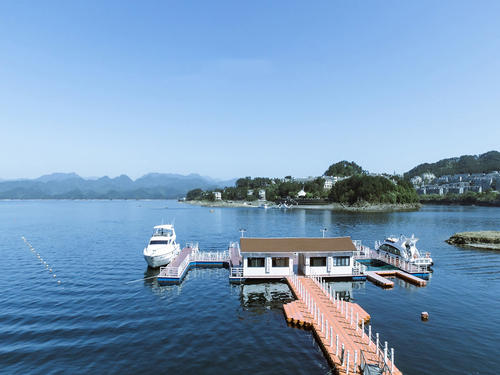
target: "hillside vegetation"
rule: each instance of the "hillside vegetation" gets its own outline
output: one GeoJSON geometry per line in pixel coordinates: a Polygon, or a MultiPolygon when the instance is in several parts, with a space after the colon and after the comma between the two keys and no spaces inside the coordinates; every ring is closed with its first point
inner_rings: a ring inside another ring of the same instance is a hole
{"type": "Polygon", "coordinates": [[[414,188],[409,182],[395,176],[390,179],[382,176],[372,176],[360,175],[351,177],[347,179],[336,183],[331,190],[329,196],[329,200],[333,202],[337,202],[351,205],[364,202],[371,203],[386,203],[395,204],[418,203],[418,196],[414,188]]]}
{"type": "Polygon", "coordinates": [[[491,151],[480,155],[464,155],[459,157],[444,159],[434,163],[425,163],[419,165],[405,173],[404,177],[408,179],[426,173],[432,173],[438,177],[444,175],[465,174],[482,173],[486,173],[494,171],[500,171],[500,152],[496,151],[491,151]]]}
{"type": "MultiPolygon", "coordinates": [[[[258,178],[245,177],[237,180],[235,186],[216,190],[220,192],[222,200],[252,201],[258,199],[259,190],[265,190],[267,201],[289,201],[300,204],[311,204],[315,202],[324,204],[331,203],[339,203],[343,205],[390,204],[396,205],[407,204],[418,206],[418,197],[414,188],[409,182],[397,176],[369,176],[360,166],[353,162],[342,161],[330,166],[326,172],[336,176],[349,177],[336,183],[331,190],[324,189],[325,178],[319,177],[302,183],[288,176],[284,179],[258,178]],[[306,196],[297,197],[297,193],[303,189],[306,196]]],[[[201,189],[192,189],[186,196],[186,200],[215,200],[213,191],[205,191],[201,189]]]]}

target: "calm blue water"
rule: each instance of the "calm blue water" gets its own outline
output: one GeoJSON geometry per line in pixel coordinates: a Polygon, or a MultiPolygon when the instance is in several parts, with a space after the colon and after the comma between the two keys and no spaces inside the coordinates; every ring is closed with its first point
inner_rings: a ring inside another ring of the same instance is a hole
{"type": "Polygon", "coordinates": [[[454,232],[466,230],[499,229],[500,208],[426,206],[420,212],[400,213],[353,214],[311,210],[278,211],[241,208],[211,209],[186,205],[171,201],[0,201],[0,373],[72,374],[103,373],[138,374],[144,373],[223,374],[326,374],[330,369],[309,332],[286,326],[281,305],[293,298],[285,284],[229,285],[227,269],[192,269],[181,286],[159,286],[154,279],[141,280],[155,274],[148,270],[141,254],[155,224],[174,220],[179,242],[198,241],[202,249],[226,249],[229,241],[239,239],[238,228],[245,227],[249,236],[321,236],[320,228],[327,226],[329,236],[349,235],[370,245],[390,234],[413,233],[420,238],[419,248],[431,252],[435,262],[434,273],[427,287],[418,288],[396,279],[395,289],[385,291],[369,283],[337,283],[336,288],[350,295],[371,314],[373,327],[395,350],[397,366],[406,374],[496,374],[500,363],[500,252],[468,250],[447,245],[444,240],[454,232]],[[24,234],[57,275],[55,280],[21,239],[24,234]],[[420,311],[430,312],[429,322],[420,322],[420,311]]]}

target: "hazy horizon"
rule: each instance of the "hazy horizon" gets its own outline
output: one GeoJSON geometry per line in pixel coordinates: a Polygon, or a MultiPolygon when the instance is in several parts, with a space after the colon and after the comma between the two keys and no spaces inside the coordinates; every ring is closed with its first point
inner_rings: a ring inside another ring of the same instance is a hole
{"type": "Polygon", "coordinates": [[[374,173],[403,173],[421,163],[467,154],[478,154],[498,149],[500,108],[500,30],[498,26],[499,2],[433,1],[406,2],[392,1],[362,3],[321,1],[310,3],[292,1],[284,3],[215,1],[199,3],[164,1],[138,2],[113,0],[104,2],[90,1],[4,2],[0,4],[0,161],[0,179],[34,178],[59,171],[75,172],[81,176],[116,176],[125,174],[134,179],[150,172],[187,174],[194,173],[219,179],[253,176],[275,177],[321,175],[330,164],[342,160],[353,161],[374,173]]]}

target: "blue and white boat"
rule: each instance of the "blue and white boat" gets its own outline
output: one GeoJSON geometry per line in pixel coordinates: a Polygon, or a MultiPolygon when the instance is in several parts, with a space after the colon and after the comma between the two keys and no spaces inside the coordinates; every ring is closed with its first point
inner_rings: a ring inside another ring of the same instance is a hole
{"type": "Polygon", "coordinates": [[[406,262],[428,269],[433,265],[433,261],[430,252],[427,252],[423,255],[417,248],[415,243],[419,240],[413,236],[409,237],[402,235],[399,238],[395,236],[391,236],[387,238],[382,242],[378,241],[375,242],[375,250],[381,255],[387,255],[394,258],[395,257],[406,262]]]}

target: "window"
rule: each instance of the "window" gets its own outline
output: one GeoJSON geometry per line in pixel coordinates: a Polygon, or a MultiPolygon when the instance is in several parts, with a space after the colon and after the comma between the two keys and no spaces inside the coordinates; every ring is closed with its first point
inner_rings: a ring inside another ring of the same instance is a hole
{"type": "Polygon", "coordinates": [[[164,245],[168,244],[169,241],[167,240],[151,240],[150,243],[150,245],[157,245],[166,244],[164,245]]]}
{"type": "Polygon", "coordinates": [[[310,260],[310,266],[315,267],[325,267],[326,265],[326,257],[311,257],[310,260]]]}
{"type": "Polygon", "coordinates": [[[272,260],[272,267],[289,267],[289,258],[287,257],[273,257],[272,260]]]}
{"type": "Polygon", "coordinates": [[[263,258],[258,257],[260,258],[248,258],[247,263],[249,268],[250,267],[264,267],[265,265],[265,258],[261,257],[263,258]]]}
{"type": "Polygon", "coordinates": [[[350,257],[348,256],[342,256],[340,257],[335,257],[335,266],[349,266],[350,264],[350,257]]]}
{"type": "Polygon", "coordinates": [[[393,254],[398,255],[400,256],[401,254],[400,250],[394,247],[387,244],[384,244],[380,246],[379,249],[393,254]]]}
{"type": "Polygon", "coordinates": [[[171,237],[173,234],[173,230],[169,229],[162,228],[158,228],[154,230],[153,236],[164,236],[171,237]]]}

